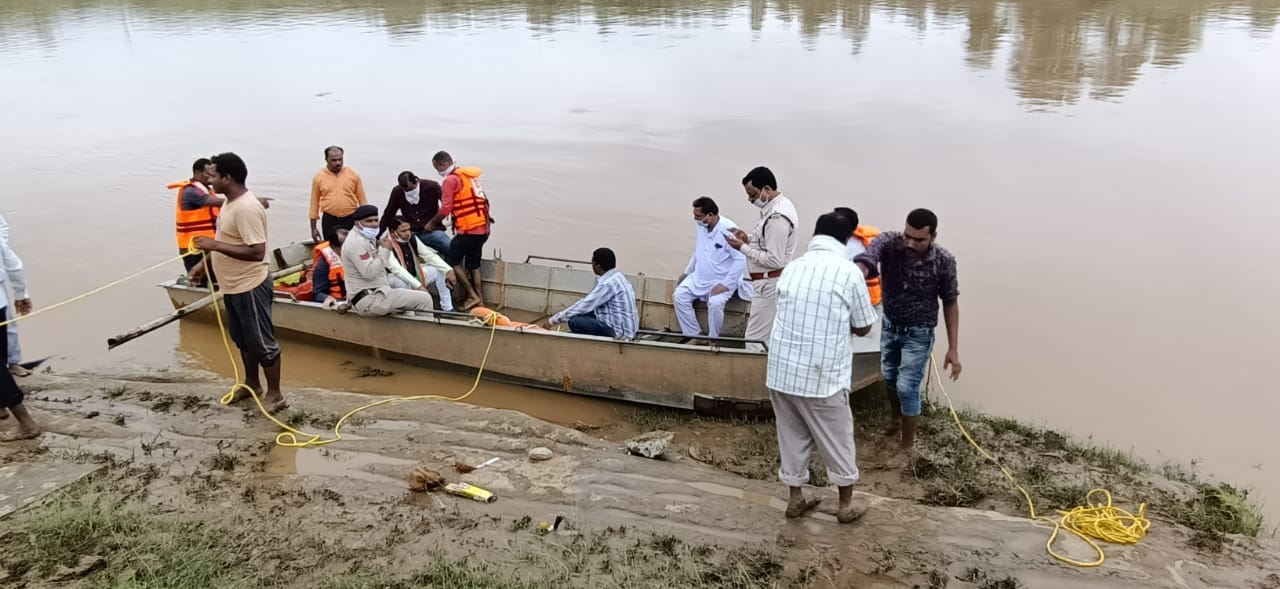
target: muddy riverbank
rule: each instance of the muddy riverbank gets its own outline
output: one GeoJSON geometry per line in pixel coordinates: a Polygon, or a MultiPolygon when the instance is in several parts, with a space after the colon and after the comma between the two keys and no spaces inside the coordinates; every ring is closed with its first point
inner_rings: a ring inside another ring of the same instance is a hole
{"type": "MultiPolygon", "coordinates": [[[[783,489],[769,478],[768,424],[710,423],[681,414],[638,412],[609,432],[582,423],[579,430],[552,425],[516,412],[440,402],[411,402],[380,408],[353,423],[342,442],[319,449],[292,450],[274,446],[275,426],[249,411],[216,404],[227,383],[193,373],[154,373],[129,375],[43,374],[30,379],[31,406],[50,432],[37,441],[0,444],[0,485],[44,471],[90,469],[94,472],[5,520],[0,537],[0,582],[7,586],[310,587],[539,587],[543,586],[704,587],[1219,587],[1274,588],[1280,585],[1280,548],[1273,539],[1223,533],[1212,538],[1183,524],[1171,505],[1203,505],[1201,482],[1176,482],[1145,467],[1111,464],[1119,459],[1063,439],[1076,461],[1044,459],[1042,468],[1066,474],[1093,473],[1128,509],[1136,499],[1150,502],[1153,528],[1136,546],[1107,546],[1107,562],[1096,571],[1069,567],[1051,561],[1042,548],[1049,529],[1018,516],[984,469],[935,443],[906,471],[878,470],[873,417],[859,409],[866,437],[861,455],[874,508],[862,522],[844,527],[833,522],[834,489],[817,490],[827,500],[811,517],[789,521],[781,516],[783,489]],[[418,465],[490,489],[500,498],[491,504],[408,490],[407,476],[418,465]],[[672,428],[677,438],[663,461],[626,456],[615,438],[655,426],[672,428]],[[944,499],[986,485],[988,494],[966,507],[947,507],[944,499]],[[466,475],[454,471],[455,461],[476,464],[495,456],[499,462],[466,475]],[[563,514],[568,525],[543,535],[537,525],[563,514]],[[526,457],[532,447],[552,449],[552,459],[535,463],[526,457]],[[1161,504],[1156,491],[1183,499],[1161,504]]],[[[317,434],[369,396],[306,389],[293,393],[286,420],[317,434]]],[[[980,435],[1020,437],[1022,446],[1039,447],[1048,434],[987,418],[973,428],[980,435]]],[[[1076,558],[1090,558],[1088,548],[1068,539],[1058,549],[1076,558]]]]}

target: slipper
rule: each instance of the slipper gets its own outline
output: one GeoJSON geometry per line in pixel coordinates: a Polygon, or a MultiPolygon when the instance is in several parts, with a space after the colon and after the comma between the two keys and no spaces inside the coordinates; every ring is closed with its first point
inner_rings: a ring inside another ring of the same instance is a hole
{"type": "Polygon", "coordinates": [[[816,498],[806,498],[801,504],[797,506],[789,503],[784,515],[788,518],[797,518],[802,516],[816,507],[821,501],[816,498]]]}

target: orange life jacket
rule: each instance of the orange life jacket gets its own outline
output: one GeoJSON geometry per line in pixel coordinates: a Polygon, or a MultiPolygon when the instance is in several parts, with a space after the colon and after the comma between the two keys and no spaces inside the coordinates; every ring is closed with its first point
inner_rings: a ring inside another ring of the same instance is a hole
{"type": "MultiPolygon", "coordinates": [[[[870,225],[859,224],[855,230],[854,236],[861,241],[864,247],[869,247],[872,240],[881,233],[878,229],[870,225]]],[[[881,285],[881,278],[878,276],[867,281],[867,285],[872,304],[876,305],[880,304],[882,296],[881,285]]]]}
{"type": "Polygon", "coordinates": [[[452,203],[453,226],[456,232],[468,231],[489,225],[489,204],[485,193],[479,181],[482,169],[474,167],[460,167],[451,172],[461,180],[461,186],[452,203]]]}
{"type": "Polygon", "coordinates": [[[330,285],[329,296],[341,300],[345,300],[345,275],[340,257],[330,246],[329,242],[325,241],[315,246],[313,250],[312,267],[323,257],[328,265],[328,276],[330,285]]]}
{"type": "MultiPolygon", "coordinates": [[[[178,248],[185,250],[189,248],[195,237],[202,236],[212,238],[216,237],[216,223],[221,207],[211,206],[206,206],[193,210],[183,210],[182,205],[182,194],[186,187],[194,185],[190,179],[167,184],[167,188],[177,190],[176,203],[176,237],[178,248]]],[[[210,188],[208,196],[217,196],[210,188]]]]}

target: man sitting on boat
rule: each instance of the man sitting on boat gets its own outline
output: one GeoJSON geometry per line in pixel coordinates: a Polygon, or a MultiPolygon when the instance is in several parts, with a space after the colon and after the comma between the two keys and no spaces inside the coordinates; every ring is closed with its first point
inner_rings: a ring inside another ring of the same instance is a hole
{"type": "Polygon", "coordinates": [[[391,237],[383,236],[379,247],[379,212],[376,206],[365,204],[357,208],[353,216],[355,230],[342,245],[340,257],[344,272],[344,277],[351,307],[360,315],[371,316],[381,316],[402,311],[418,311],[429,313],[434,310],[434,300],[428,292],[414,290],[392,289],[388,279],[389,259],[394,248],[391,237]]]}
{"type": "Polygon", "coordinates": [[[313,289],[312,300],[321,303],[327,308],[344,312],[350,307],[346,305],[347,295],[344,271],[340,256],[341,248],[349,233],[347,229],[339,227],[331,233],[328,240],[317,245],[313,250],[313,274],[312,279],[313,289]]]}
{"type": "Polygon", "coordinates": [[[393,247],[392,256],[387,260],[390,273],[389,282],[393,288],[427,291],[427,284],[433,284],[436,288],[442,311],[454,312],[452,288],[456,283],[454,270],[438,255],[434,249],[424,242],[413,232],[411,223],[406,217],[394,217],[390,227],[393,247]]]}
{"type": "Polygon", "coordinates": [[[743,281],[747,265],[746,256],[730,245],[726,239],[737,226],[730,218],[720,216],[718,206],[713,199],[703,196],[693,201],[693,217],[696,224],[696,246],[685,271],[679,278],[672,299],[682,332],[685,336],[698,336],[702,331],[692,305],[697,300],[707,301],[708,337],[718,338],[723,323],[725,306],[736,291],[745,300],[751,300],[751,287],[743,281]]]}
{"type": "Polygon", "coordinates": [[[599,248],[592,253],[592,270],[598,277],[596,286],[586,296],[550,318],[547,324],[552,325],[567,323],[572,333],[614,338],[622,340],[633,340],[639,327],[639,320],[634,289],[627,277],[616,268],[616,256],[610,248],[599,248]]]}

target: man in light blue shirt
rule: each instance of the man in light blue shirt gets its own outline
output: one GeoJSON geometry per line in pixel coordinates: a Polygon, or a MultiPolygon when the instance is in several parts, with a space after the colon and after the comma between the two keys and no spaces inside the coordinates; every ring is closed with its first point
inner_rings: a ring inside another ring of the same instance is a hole
{"type": "Polygon", "coordinates": [[[592,262],[593,271],[598,277],[596,286],[583,298],[564,310],[552,316],[548,321],[549,325],[568,323],[571,333],[614,338],[622,340],[633,340],[639,327],[639,321],[634,290],[628,278],[616,268],[616,256],[611,249],[601,248],[593,251],[592,262]]]}

